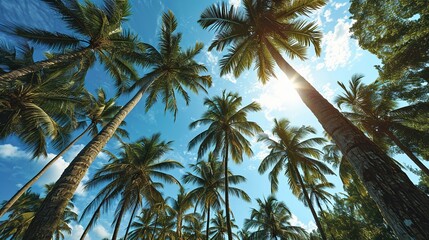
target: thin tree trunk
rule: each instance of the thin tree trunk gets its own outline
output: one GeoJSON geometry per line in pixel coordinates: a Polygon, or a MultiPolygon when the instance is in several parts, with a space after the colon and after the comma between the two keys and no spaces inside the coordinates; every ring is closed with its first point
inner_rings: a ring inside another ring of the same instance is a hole
{"type": "Polygon", "coordinates": [[[317,226],[323,240],[327,240],[325,233],[319,220],[317,214],[309,197],[305,185],[301,176],[296,166],[293,166],[302,189],[304,197],[310,209],[317,226]]]}
{"type": "Polygon", "coordinates": [[[182,230],[181,232],[182,224],[182,217],[178,215],[177,222],[176,233],[178,240],[182,240],[182,230]]]}
{"type": "Polygon", "coordinates": [[[158,219],[159,215],[157,213],[157,215],[154,222],[154,228],[152,232],[151,240],[155,240],[154,239],[156,233],[156,229],[158,221],[158,219]]]}
{"type": "Polygon", "coordinates": [[[85,229],[82,235],[81,234],[80,240],[84,240],[90,229],[94,223],[96,218],[98,218],[99,217],[101,208],[103,205],[101,202],[99,205],[92,216],[85,229]]]}
{"type": "Polygon", "coordinates": [[[114,134],[117,129],[128,114],[137,104],[142,97],[147,88],[152,84],[153,80],[145,84],[136,94],[115,116],[79,153],[66,169],[42,203],[33,220],[24,235],[24,240],[50,240],[54,230],[58,226],[60,218],[69,201],[72,197],[80,182],[95,158],[108,141],[114,134]]]}
{"type": "Polygon", "coordinates": [[[232,240],[233,239],[231,225],[230,213],[229,200],[229,190],[228,171],[228,157],[229,145],[227,135],[225,138],[225,148],[224,163],[225,191],[225,201],[226,221],[228,237],[228,240],[232,240]]]}
{"type": "Polygon", "coordinates": [[[51,68],[83,58],[88,52],[93,50],[90,48],[85,48],[79,51],[60,55],[58,57],[37,62],[31,65],[23,67],[19,69],[13,70],[7,73],[0,75],[0,83],[5,81],[9,81],[13,80],[18,79],[27,75],[35,73],[43,69],[47,69],[51,68]]]}
{"type": "Polygon", "coordinates": [[[23,194],[41,177],[53,164],[79,140],[90,130],[93,125],[94,124],[90,124],[82,133],[66,146],[62,151],[58,153],[58,155],[51,159],[39,172],[22,187],[21,188],[1,209],[0,212],[0,217],[4,215],[23,194]]]}
{"type": "Polygon", "coordinates": [[[118,216],[115,226],[112,238],[112,240],[116,240],[118,235],[119,230],[123,215],[125,211],[125,206],[122,206],[118,215],[118,216]]]}
{"type": "Polygon", "coordinates": [[[209,240],[209,234],[210,218],[210,205],[208,204],[207,216],[206,231],[206,240],[209,240]]]}
{"type": "Polygon", "coordinates": [[[313,113],[326,131],[332,137],[344,156],[348,159],[353,168],[365,186],[369,194],[376,203],[385,220],[394,231],[399,239],[429,239],[429,198],[414,185],[403,171],[395,164],[391,161],[390,157],[370,140],[322,96],[298,73],[287,63],[281,55],[268,41],[264,41],[265,45],[281,70],[285,73],[295,86],[295,88],[303,101],[306,105],[313,113]]]}
{"type": "MultiPolygon", "coordinates": [[[[325,220],[323,213],[324,215],[323,211],[324,211],[322,207],[318,197],[314,198],[316,199],[316,202],[321,212],[320,218],[322,218],[325,222],[325,223],[327,226],[327,232],[331,235],[329,236],[333,239],[331,240],[335,240],[335,236],[332,233],[331,229],[326,222],[326,218],[325,220]]],[[[326,203],[325,201],[325,205],[326,207],[326,203]]]]}
{"type": "Polygon", "coordinates": [[[130,218],[126,231],[125,235],[123,239],[123,240],[127,240],[128,235],[130,227],[131,227],[132,221],[135,214],[136,209],[137,211],[138,203],[140,202],[136,202],[136,203],[131,214],[130,218]]]}
{"type": "Polygon", "coordinates": [[[404,153],[429,177],[429,169],[415,156],[413,152],[398,139],[394,134],[394,133],[387,129],[384,132],[404,153]]]}

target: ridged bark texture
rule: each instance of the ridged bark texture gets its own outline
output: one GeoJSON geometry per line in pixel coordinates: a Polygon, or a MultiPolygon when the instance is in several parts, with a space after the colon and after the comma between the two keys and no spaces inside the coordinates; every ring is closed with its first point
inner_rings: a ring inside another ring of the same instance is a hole
{"type": "Polygon", "coordinates": [[[69,145],[60,152],[43,167],[40,171],[21,188],[8,202],[4,205],[0,211],[0,217],[4,215],[23,194],[41,177],[53,164],[79,140],[90,130],[93,125],[94,124],[90,124],[86,130],[84,131],[77,137],[71,142],[70,141],[69,145]]]}
{"type": "Polygon", "coordinates": [[[305,200],[307,203],[310,209],[317,226],[320,233],[321,237],[323,240],[327,240],[326,236],[318,217],[313,205],[308,195],[305,184],[296,166],[294,166],[295,169],[293,170],[297,173],[297,177],[300,183],[303,193],[305,200]]]}
{"type": "Polygon", "coordinates": [[[105,126],[79,153],[65,170],[50,192],[49,192],[35,216],[25,234],[23,240],[51,240],[54,229],[58,226],[60,218],[66,207],[68,202],[72,198],[74,193],[85,174],[96,157],[112,136],[125,118],[129,113],[137,104],[142,97],[147,88],[151,85],[150,81],[146,86],[141,88],[131,100],[115,115],[114,119],[105,126]]]}
{"type": "Polygon", "coordinates": [[[388,225],[392,228],[399,239],[420,239],[425,240],[429,239],[429,198],[415,186],[401,169],[378,147],[370,140],[335,108],[312,86],[286,62],[279,52],[268,41],[264,41],[265,45],[272,56],[280,68],[288,77],[292,82],[301,98],[308,108],[312,111],[327,133],[332,137],[344,156],[346,157],[363,183],[371,197],[376,203],[388,225]]]}
{"type": "Polygon", "coordinates": [[[66,63],[79,59],[86,55],[92,49],[88,48],[85,48],[79,51],[60,55],[58,57],[42,61],[36,62],[33,64],[19,69],[13,70],[7,73],[0,75],[0,83],[4,81],[9,81],[21,78],[29,74],[35,73],[43,69],[47,69],[66,63]]]}

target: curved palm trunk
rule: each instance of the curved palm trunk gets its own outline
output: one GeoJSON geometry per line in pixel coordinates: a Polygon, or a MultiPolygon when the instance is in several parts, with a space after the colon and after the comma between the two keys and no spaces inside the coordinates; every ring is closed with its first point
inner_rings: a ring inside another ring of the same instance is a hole
{"type": "Polygon", "coordinates": [[[158,220],[159,215],[157,213],[157,215],[154,222],[154,227],[152,233],[151,240],[154,240],[154,236],[155,238],[157,228],[158,220]]]}
{"type": "MultiPolygon", "coordinates": [[[[326,223],[327,225],[326,220],[323,215],[323,211],[324,211],[322,207],[318,197],[315,198],[315,199],[319,209],[320,209],[321,213],[320,218],[325,221],[325,225],[326,223]]],[[[331,230],[329,226],[327,226],[327,230],[328,234],[330,234],[331,239],[334,240],[336,239],[334,235],[333,235],[331,230]]],[[[325,206],[327,206],[326,203],[325,201],[325,206]]]]}
{"type": "Polygon", "coordinates": [[[228,139],[226,136],[225,141],[225,150],[224,163],[225,191],[225,206],[227,231],[228,236],[228,240],[232,240],[233,239],[231,225],[230,213],[229,200],[229,190],[228,171],[228,151],[229,151],[228,147],[229,147],[228,143],[228,139]]]}
{"type": "Polygon", "coordinates": [[[304,183],[302,178],[296,166],[293,166],[296,173],[297,173],[297,177],[301,186],[303,193],[305,199],[310,209],[317,226],[323,240],[327,240],[326,236],[318,217],[316,212],[310,199],[304,183]]]}
{"type": "Polygon", "coordinates": [[[135,213],[138,207],[138,203],[140,202],[136,202],[135,206],[134,207],[131,215],[130,218],[126,231],[125,235],[123,239],[123,240],[127,240],[128,235],[130,227],[131,227],[132,222],[133,218],[135,215],[135,213]]]}
{"type": "Polygon", "coordinates": [[[151,85],[154,80],[152,80],[142,87],[130,101],[122,107],[120,111],[115,116],[80,152],[65,170],[45,199],[26,232],[23,239],[28,240],[32,239],[37,240],[50,240],[53,233],[53,229],[57,227],[61,216],[63,212],[89,167],[92,163],[97,155],[106,144],[128,114],[137,104],[142,97],[147,88],[151,85]]]}
{"type": "Polygon", "coordinates": [[[208,208],[207,212],[207,216],[206,231],[206,240],[209,240],[209,234],[210,218],[210,206],[211,205],[207,204],[208,205],[207,210],[208,208]]]}
{"type": "Polygon", "coordinates": [[[99,204],[99,205],[95,211],[93,215],[87,225],[83,233],[80,238],[80,240],[84,240],[90,229],[94,223],[96,218],[100,215],[100,211],[103,204],[99,204]]]}
{"type": "Polygon", "coordinates": [[[385,130],[384,133],[401,149],[424,173],[428,176],[429,176],[429,169],[415,156],[413,152],[398,139],[394,134],[394,133],[389,130],[385,130]]]}
{"type": "Polygon", "coordinates": [[[56,156],[47,163],[39,172],[22,187],[21,188],[1,209],[0,212],[0,217],[4,215],[23,194],[41,177],[53,164],[79,140],[93,127],[93,124],[90,124],[82,133],[71,142],[56,156]]]}
{"type": "Polygon", "coordinates": [[[7,73],[0,75],[0,82],[13,80],[31,74],[35,73],[43,69],[47,69],[73,61],[83,58],[86,54],[92,50],[91,48],[85,48],[81,50],[76,52],[59,55],[58,57],[37,62],[33,64],[19,69],[13,70],[7,73]]]}
{"type": "Polygon", "coordinates": [[[118,215],[118,216],[115,226],[112,238],[112,240],[116,240],[118,235],[119,230],[123,215],[125,211],[125,206],[122,206],[118,215]]]}
{"type": "Polygon", "coordinates": [[[281,55],[268,41],[264,41],[265,45],[281,70],[285,73],[295,86],[296,90],[307,107],[311,110],[328,134],[332,137],[344,156],[348,159],[353,168],[363,183],[371,197],[375,201],[383,216],[389,225],[395,232],[399,239],[429,239],[429,198],[416,187],[399,167],[393,163],[389,157],[348,120],[334,107],[312,86],[297,72],[287,63],[281,55]]]}
{"type": "Polygon", "coordinates": [[[182,224],[182,218],[180,214],[180,217],[178,213],[177,222],[176,233],[178,240],[182,240],[182,230],[181,232],[182,224]]]}

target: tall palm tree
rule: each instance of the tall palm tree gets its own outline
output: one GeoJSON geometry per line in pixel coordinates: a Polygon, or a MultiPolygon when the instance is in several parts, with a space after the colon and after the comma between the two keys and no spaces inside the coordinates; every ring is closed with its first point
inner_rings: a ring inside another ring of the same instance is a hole
{"type": "Polygon", "coordinates": [[[306,49],[312,44],[318,57],[321,52],[320,44],[322,35],[315,22],[309,22],[304,19],[312,11],[318,9],[326,4],[327,0],[243,0],[243,8],[235,8],[224,3],[215,4],[207,8],[201,15],[199,22],[203,28],[209,28],[217,33],[209,49],[215,48],[221,51],[229,46],[227,54],[220,60],[221,74],[233,73],[237,77],[255,61],[258,75],[262,82],[266,82],[274,73],[274,61],[286,75],[293,85],[306,106],[312,111],[328,134],[332,136],[342,152],[347,158],[377,204],[388,222],[400,238],[410,238],[418,236],[429,239],[429,232],[424,229],[429,229],[429,198],[414,185],[400,168],[392,163],[390,158],[349,121],[333,106],[282,57],[283,52],[292,58],[305,59],[306,49]],[[414,209],[419,213],[414,215],[414,209]]]}
{"type": "MultiPolygon", "coordinates": [[[[161,180],[167,183],[172,183],[179,184],[179,181],[169,174],[163,171],[183,166],[179,162],[168,159],[161,159],[166,153],[172,150],[170,146],[172,142],[160,141],[160,134],[155,134],[149,138],[143,138],[133,143],[121,145],[122,150],[119,154],[119,157],[114,157],[111,162],[103,167],[95,173],[93,178],[85,184],[88,189],[98,188],[101,184],[106,184],[99,192],[92,203],[84,210],[83,215],[84,215],[99,202],[107,209],[115,199],[120,199],[119,203],[116,208],[113,224],[115,225],[112,239],[116,239],[123,216],[127,211],[131,211],[131,219],[134,217],[139,208],[145,200],[150,203],[158,202],[163,200],[162,194],[159,190],[163,185],[155,180],[161,180]]],[[[124,238],[126,240],[132,220],[130,221],[124,238]]],[[[89,223],[93,225],[94,221],[89,223]]]]}
{"type": "MultiPolygon", "coordinates": [[[[190,167],[194,173],[188,172],[183,176],[183,181],[186,183],[191,183],[196,187],[189,192],[189,197],[196,202],[195,207],[201,206],[204,214],[206,214],[206,239],[209,240],[210,214],[210,210],[213,209],[218,210],[223,199],[220,192],[226,192],[224,176],[224,170],[222,164],[213,153],[208,153],[208,161],[200,161],[195,164],[191,164],[190,167]]],[[[234,174],[230,171],[228,171],[228,182],[232,184],[238,184],[246,180],[243,176],[234,174]]],[[[232,195],[245,199],[250,199],[248,195],[241,189],[230,186],[228,189],[232,195]]]]}
{"type": "Polygon", "coordinates": [[[343,112],[348,118],[364,131],[370,135],[374,139],[378,139],[378,142],[384,143],[387,141],[379,138],[388,138],[404,153],[427,175],[429,175],[429,170],[418,158],[409,147],[408,148],[402,139],[416,140],[414,142],[423,141],[425,145],[429,145],[429,135],[426,131],[418,129],[413,126],[420,123],[418,113],[423,112],[427,115],[428,103],[420,103],[408,106],[397,108],[397,104],[393,99],[386,97],[387,93],[381,92],[377,83],[369,85],[362,84],[363,75],[354,74],[349,82],[348,88],[342,83],[338,82],[339,86],[343,89],[343,93],[335,98],[338,107],[345,105],[350,108],[353,112],[343,112]]]}
{"type": "MultiPolygon", "coordinates": [[[[212,98],[206,98],[203,103],[208,109],[203,115],[201,119],[195,121],[190,124],[191,129],[201,124],[205,125],[209,125],[208,129],[199,134],[189,142],[189,149],[194,148],[199,142],[198,157],[201,158],[210,147],[214,146],[213,154],[218,155],[220,151],[223,158],[224,172],[224,176],[228,176],[228,160],[229,154],[236,163],[240,163],[243,159],[243,153],[249,156],[253,155],[249,142],[244,136],[254,136],[255,133],[263,131],[258,124],[247,119],[247,114],[251,112],[255,112],[261,109],[258,103],[253,102],[241,108],[242,98],[236,93],[228,93],[224,90],[221,96],[216,96],[212,98]]],[[[225,177],[225,208],[228,230],[228,239],[232,240],[232,233],[230,223],[229,192],[228,177],[225,177]]]]}
{"type": "MultiPolygon", "coordinates": [[[[205,87],[211,86],[211,78],[208,76],[199,76],[200,72],[207,70],[204,66],[195,62],[193,58],[201,51],[204,45],[197,43],[195,47],[184,51],[181,50],[180,45],[181,34],[174,34],[177,24],[174,14],[170,12],[163,15],[163,20],[162,29],[160,37],[160,51],[153,47],[148,46],[148,51],[143,58],[153,69],[140,80],[141,84],[140,89],[124,106],[106,126],[84,147],[70,164],[58,181],[53,190],[47,197],[36,217],[34,222],[30,226],[27,232],[28,236],[33,236],[39,239],[47,239],[50,235],[50,229],[57,224],[58,219],[50,216],[56,216],[64,210],[64,203],[71,198],[79,183],[82,179],[92,162],[114,133],[131,110],[135,107],[146,91],[153,83],[158,83],[155,86],[163,85],[162,93],[168,93],[162,100],[169,106],[175,106],[176,99],[176,95],[184,95],[188,102],[189,97],[184,90],[184,86],[196,93],[200,90],[205,91],[205,87]]],[[[150,94],[152,94],[160,89],[157,87],[150,89],[150,94]]],[[[153,103],[154,99],[148,102],[153,103]]]]}
{"type": "Polygon", "coordinates": [[[127,0],[104,0],[101,8],[89,1],[81,2],[77,0],[41,0],[60,16],[65,23],[65,27],[71,30],[72,34],[61,32],[54,32],[32,27],[22,26],[8,26],[8,33],[21,37],[36,44],[45,46],[50,50],[58,51],[63,54],[55,54],[50,58],[46,60],[33,63],[0,75],[0,81],[8,81],[19,78],[34,73],[43,69],[55,68],[57,69],[66,65],[76,65],[80,72],[84,72],[95,63],[96,59],[103,64],[105,68],[116,81],[117,86],[123,86],[124,81],[130,78],[137,79],[137,74],[131,63],[136,60],[129,56],[135,52],[140,52],[140,47],[137,38],[128,32],[122,32],[121,25],[131,13],[129,4],[127,0]]]}
{"type": "Polygon", "coordinates": [[[285,203],[279,201],[272,195],[262,201],[261,199],[256,199],[256,200],[260,208],[256,209],[252,208],[250,219],[245,219],[244,228],[247,232],[247,230],[256,228],[256,231],[251,233],[248,238],[257,239],[267,239],[271,240],[282,239],[305,239],[306,233],[304,229],[300,227],[296,226],[291,226],[289,221],[292,215],[290,211],[287,207],[285,203]]]}
{"type": "MultiPolygon", "coordinates": [[[[211,222],[212,226],[209,231],[211,236],[210,240],[224,240],[226,234],[229,238],[228,233],[227,220],[223,213],[223,210],[220,210],[216,212],[215,218],[211,219],[211,222]]],[[[232,220],[231,224],[231,228],[238,228],[237,225],[236,226],[232,220]]],[[[238,236],[234,233],[232,233],[233,236],[237,238],[238,236]]]]}
{"type": "Polygon", "coordinates": [[[315,133],[314,128],[307,126],[303,126],[299,128],[290,126],[289,121],[285,119],[274,119],[274,126],[271,132],[275,138],[271,138],[266,134],[261,134],[258,141],[262,141],[268,144],[268,148],[271,149],[269,154],[262,160],[258,170],[261,174],[267,171],[268,167],[273,167],[269,174],[269,178],[271,182],[271,191],[276,192],[278,188],[278,176],[283,169],[288,179],[289,186],[296,197],[302,192],[314,218],[323,239],[326,240],[326,237],[308,194],[304,180],[299,170],[299,167],[304,175],[320,179],[326,181],[324,174],[334,174],[326,165],[318,160],[321,151],[315,148],[316,145],[324,143],[326,139],[315,137],[316,138],[303,139],[310,133],[315,133]]]}
{"type": "Polygon", "coordinates": [[[183,221],[188,218],[192,218],[192,215],[186,214],[186,210],[187,211],[193,207],[193,203],[192,198],[190,198],[189,192],[185,192],[185,188],[181,187],[177,196],[175,199],[172,199],[172,207],[174,214],[176,218],[176,235],[178,240],[182,240],[182,231],[183,221]]]}
{"type": "MultiPolygon", "coordinates": [[[[90,123],[82,133],[81,133],[53,158],[34,176],[25,184],[18,190],[12,198],[8,200],[6,204],[1,208],[0,213],[0,217],[18,200],[20,196],[26,192],[59,158],[65,153],[77,142],[86,134],[90,131],[94,137],[98,132],[98,125],[104,126],[103,125],[107,124],[120,109],[120,106],[115,106],[115,98],[110,99],[106,100],[105,92],[101,88],[97,92],[98,100],[90,95],[91,100],[87,106],[86,110],[90,123]]],[[[119,127],[116,132],[115,137],[128,137],[127,131],[119,127]]],[[[126,124],[122,121],[122,125],[126,124]]]]}
{"type": "MultiPolygon", "coordinates": [[[[16,204],[9,209],[10,215],[9,213],[8,219],[0,222],[0,239],[22,239],[25,231],[34,217],[35,213],[43,200],[39,194],[33,193],[28,190],[18,200],[16,204]]],[[[73,211],[74,207],[73,203],[70,201],[67,205],[64,213],[61,217],[60,224],[55,228],[51,237],[52,240],[57,240],[64,239],[64,232],[71,234],[72,229],[69,224],[73,221],[77,221],[77,214],[73,211]]],[[[52,184],[48,184],[44,186],[47,193],[52,188],[52,184]]]]}

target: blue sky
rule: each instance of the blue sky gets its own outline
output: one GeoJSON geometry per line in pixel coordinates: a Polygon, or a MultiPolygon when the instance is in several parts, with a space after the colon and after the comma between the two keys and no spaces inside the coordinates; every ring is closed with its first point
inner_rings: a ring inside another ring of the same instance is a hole
{"type": "MultiPolygon", "coordinates": [[[[205,64],[213,78],[213,86],[207,94],[192,95],[190,106],[181,103],[176,121],[173,121],[172,113],[163,113],[163,106],[158,104],[145,113],[143,100],[126,119],[128,130],[131,136],[130,141],[159,132],[164,140],[173,140],[174,151],[165,156],[179,161],[185,166],[196,161],[196,151],[187,151],[187,144],[203,127],[189,131],[188,124],[199,118],[205,109],[202,99],[221,93],[223,89],[239,93],[243,98],[243,105],[256,100],[262,107],[263,111],[249,115],[250,120],[258,122],[267,133],[271,130],[273,119],[287,117],[295,126],[310,125],[318,129],[318,137],[323,135],[322,129],[316,119],[304,105],[281,72],[277,71],[277,79],[272,79],[265,85],[260,84],[252,69],[246,72],[236,79],[231,75],[219,77],[218,61],[223,54],[215,51],[208,52],[207,47],[214,36],[213,33],[202,29],[196,22],[204,9],[215,1],[182,0],[177,1],[141,0],[131,1],[133,14],[123,28],[139,34],[142,41],[157,45],[158,31],[162,13],[171,9],[179,21],[178,31],[183,33],[182,47],[187,48],[199,41],[205,44],[205,50],[196,59],[205,64]]],[[[303,75],[331,102],[334,96],[340,92],[337,81],[347,82],[356,72],[365,75],[364,81],[371,82],[378,76],[373,66],[380,63],[375,57],[358,47],[357,41],[351,38],[350,28],[352,24],[348,11],[349,1],[330,1],[325,7],[315,12],[310,18],[319,23],[323,33],[322,55],[317,58],[310,49],[307,61],[291,60],[292,65],[303,75]]],[[[0,141],[0,201],[8,199],[46,163],[47,159],[32,160],[25,147],[14,136],[0,141]]],[[[250,216],[250,207],[256,207],[255,198],[267,197],[270,193],[270,185],[267,175],[259,175],[257,171],[260,162],[269,152],[262,143],[257,143],[255,139],[251,139],[255,155],[250,158],[246,157],[241,165],[231,164],[232,172],[247,177],[247,183],[239,185],[254,199],[250,204],[232,198],[231,205],[238,225],[242,227],[243,219],[250,216]]],[[[29,0],[0,1],[0,22],[7,23],[27,24],[52,30],[64,30],[62,22],[41,2],[29,0]]],[[[300,225],[308,229],[314,229],[315,225],[309,210],[293,196],[287,185],[286,179],[281,178],[277,198],[285,202],[294,215],[293,224],[300,225]]],[[[63,156],[32,189],[39,192],[44,184],[55,181],[73,158],[90,138],[86,137],[63,156]]],[[[111,97],[114,93],[113,83],[98,65],[90,71],[86,81],[88,89],[93,90],[102,86],[111,97]]],[[[88,239],[97,239],[110,236],[112,212],[101,217],[98,226],[91,231],[88,239]]],[[[77,212],[82,212],[85,206],[95,195],[96,191],[86,191],[80,186],[77,190],[75,203],[77,212]]],[[[109,160],[104,154],[100,154],[85,177],[83,183],[101,166],[109,160]]],[[[78,239],[87,221],[79,223],[73,223],[73,233],[66,239],[78,239]]],[[[173,197],[177,192],[177,187],[166,185],[165,194],[173,197]]],[[[113,139],[107,144],[106,149],[116,151],[119,145],[118,141],[113,139]]],[[[336,191],[342,191],[341,183],[335,175],[330,180],[337,185],[336,191]]],[[[241,0],[230,0],[229,3],[240,9],[241,0]]],[[[123,105],[131,96],[123,96],[117,101],[123,105]]],[[[178,179],[187,170],[172,172],[178,179]]],[[[54,157],[57,151],[50,149],[48,158],[54,157]]],[[[0,40],[12,40],[0,33],[0,40]]],[[[44,49],[40,48],[35,57],[40,57],[44,49]]]]}

